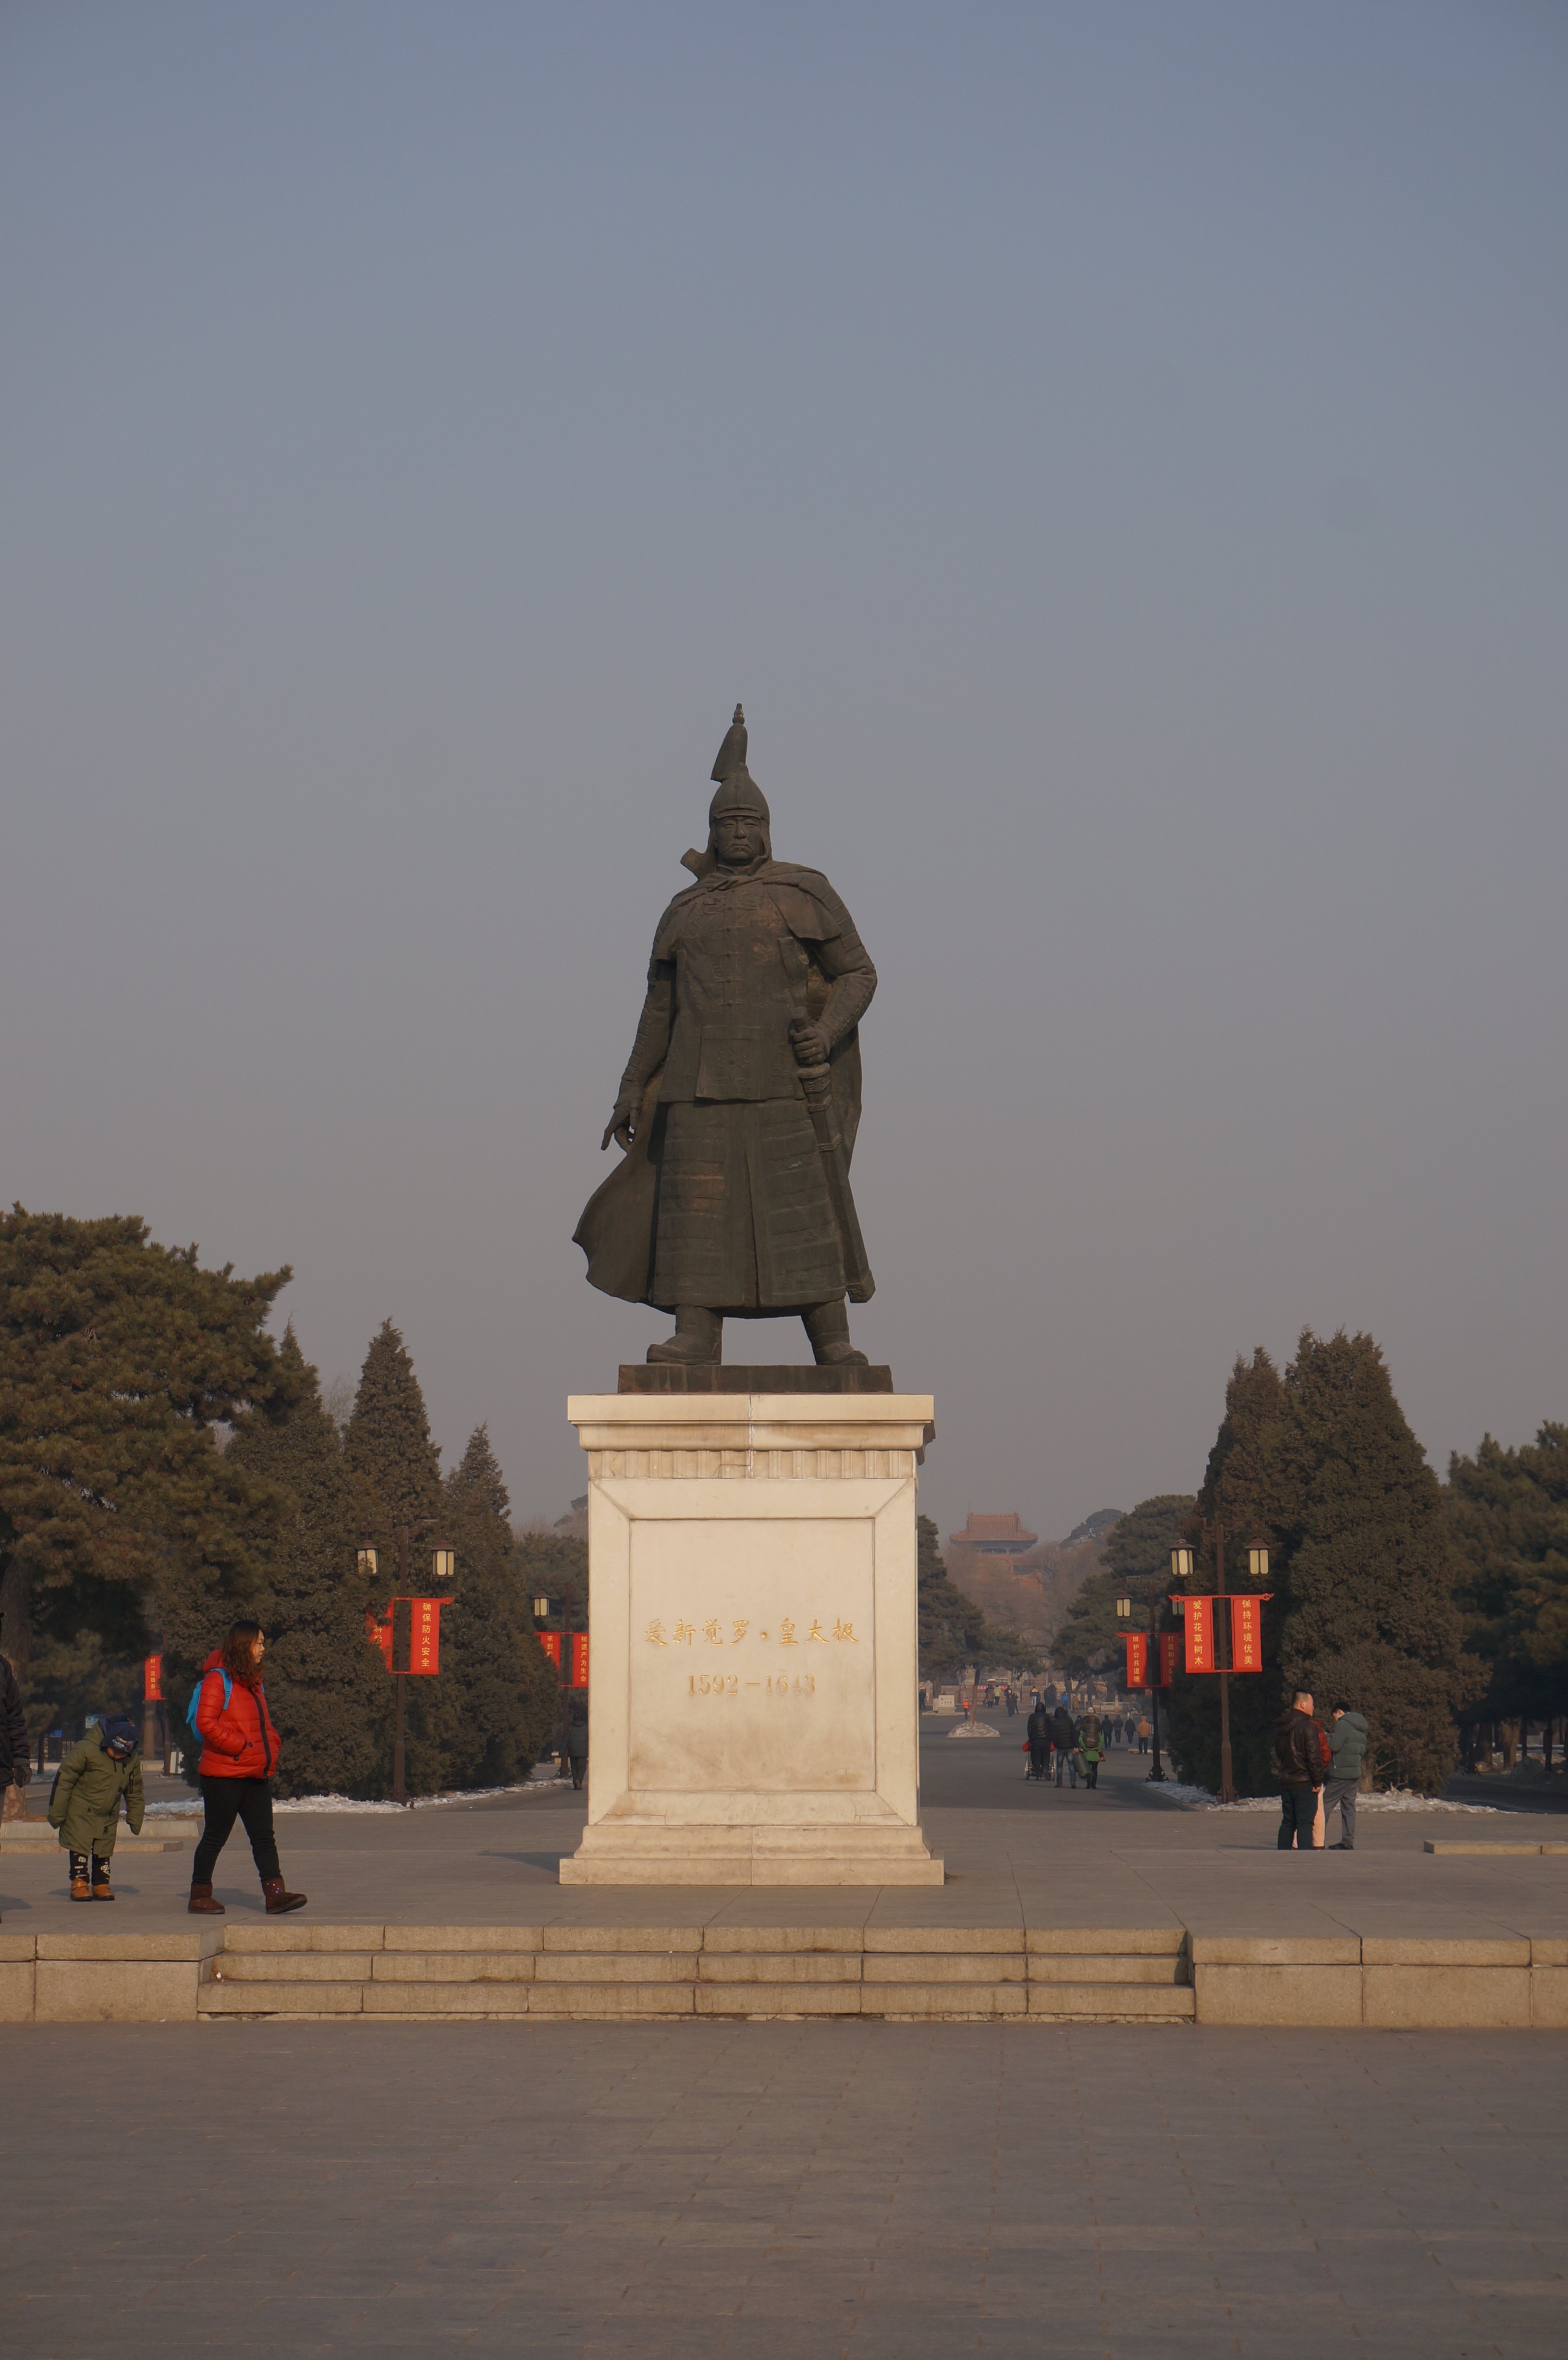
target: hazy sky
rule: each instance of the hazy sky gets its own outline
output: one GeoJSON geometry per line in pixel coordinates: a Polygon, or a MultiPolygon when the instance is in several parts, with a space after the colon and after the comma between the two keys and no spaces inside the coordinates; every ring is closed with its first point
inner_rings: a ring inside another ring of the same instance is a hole
{"type": "MultiPolygon", "coordinates": [[[[1559,0],[816,5],[10,0],[0,13],[0,734],[5,1191],[35,1208],[126,1212],[244,1272],[292,1262],[284,1306],[325,1378],[354,1370],[384,1316],[403,1327],[446,1451],[487,1418],[521,1513],[558,1514],[585,1480],[563,1397],[612,1385],[666,1323],[592,1293],[571,1240],[636,1021],[653,926],[704,825],[709,765],[738,695],[781,857],[826,868],[877,961],[856,1189],[878,1292],[856,1336],[938,1405],[922,1498],[946,1531],[971,1507],[1017,1508],[1049,1536],[1096,1508],[1199,1481],[1234,1354],[1343,1325],[1372,1331],[1431,1457],[1568,1416],[1568,1257],[1563,1254],[1568,511],[1568,13],[1559,0]]],[[[797,1324],[731,1332],[731,1357],[806,1357],[797,1324]]]]}

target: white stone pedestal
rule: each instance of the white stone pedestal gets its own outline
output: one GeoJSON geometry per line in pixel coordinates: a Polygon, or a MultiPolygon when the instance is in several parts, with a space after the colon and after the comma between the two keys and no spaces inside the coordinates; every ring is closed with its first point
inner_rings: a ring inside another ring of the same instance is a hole
{"type": "Polygon", "coordinates": [[[919,1827],[916,1488],[917,1456],[934,1432],[930,1395],[771,1393],[574,1395],[567,1406],[588,1457],[591,1622],[589,1819],[579,1851],[561,1863],[561,1882],[572,1885],[941,1885],[943,1863],[930,1855],[919,1827]]]}

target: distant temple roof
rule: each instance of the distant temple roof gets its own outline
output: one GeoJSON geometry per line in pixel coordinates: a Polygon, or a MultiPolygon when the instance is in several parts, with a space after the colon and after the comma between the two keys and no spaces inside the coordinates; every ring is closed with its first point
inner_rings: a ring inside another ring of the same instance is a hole
{"type": "Polygon", "coordinates": [[[1025,1530],[1016,1511],[1006,1514],[970,1512],[963,1532],[949,1535],[950,1545],[968,1547],[980,1553],[1015,1555],[1024,1554],[1036,1545],[1039,1535],[1025,1530]]]}

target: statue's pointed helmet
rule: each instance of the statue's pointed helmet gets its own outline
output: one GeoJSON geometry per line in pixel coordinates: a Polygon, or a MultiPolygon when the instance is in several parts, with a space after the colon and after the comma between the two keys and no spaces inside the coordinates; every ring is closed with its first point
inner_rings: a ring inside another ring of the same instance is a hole
{"type": "Polygon", "coordinates": [[[710,807],[710,826],[725,814],[743,810],[759,818],[766,828],[770,825],[768,805],[746,767],[747,734],[742,705],[736,705],[733,720],[713,763],[711,777],[718,782],[710,807]]]}

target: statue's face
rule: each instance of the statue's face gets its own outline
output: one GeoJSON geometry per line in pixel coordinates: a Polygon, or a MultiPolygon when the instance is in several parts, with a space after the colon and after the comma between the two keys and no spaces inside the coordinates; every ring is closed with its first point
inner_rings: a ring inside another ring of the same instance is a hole
{"type": "Polygon", "coordinates": [[[739,810],[722,814],[713,826],[713,849],[720,866],[732,869],[745,868],[761,857],[766,849],[764,825],[757,815],[739,810]]]}

